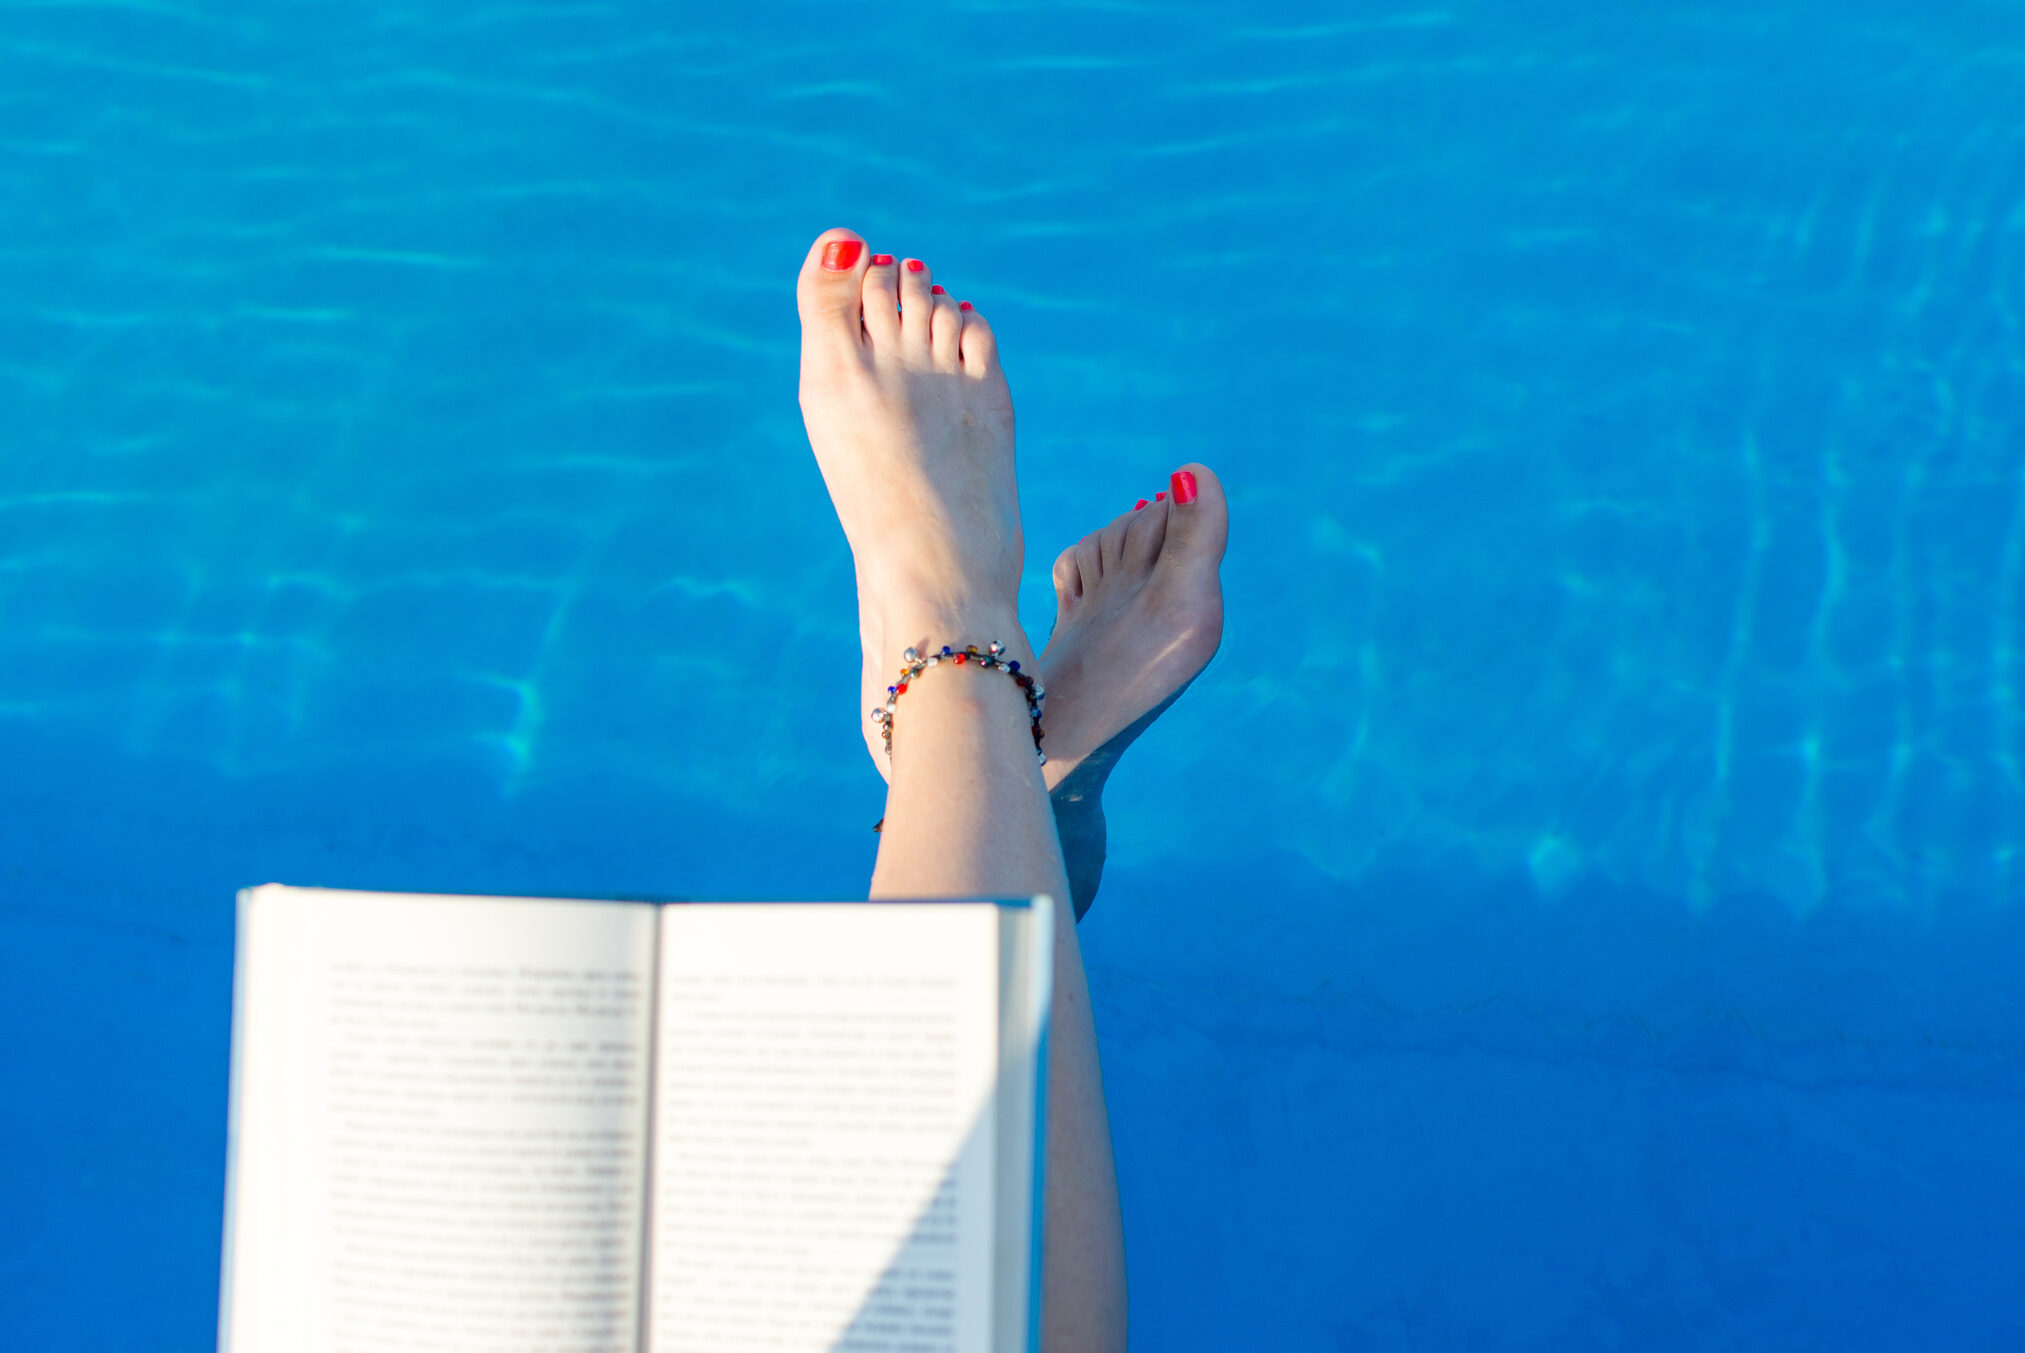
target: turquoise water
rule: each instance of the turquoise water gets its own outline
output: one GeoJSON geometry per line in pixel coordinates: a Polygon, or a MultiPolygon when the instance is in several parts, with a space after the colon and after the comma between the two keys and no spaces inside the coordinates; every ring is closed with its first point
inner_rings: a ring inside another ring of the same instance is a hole
{"type": "Polygon", "coordinates": [[[1052,554],[1197,458],[1219,468],[1234,502],[1225,651],[1112,780],[1112,870],[1086,927],[1129,1226],[1136,1346],[1147,1349],[2003,1349],[2025,1345],[2025,1012],[2016,977],[2025,954],[2025,597],[2025,11],[2006,4],[1256,6],[980,3],[936,7],[133,3],[0,6],[0,1009],[7,1035],[0,1285],[21,1348],[199,1348],[212,1337],[222,1182],[232,889],[253,883],[651,896],[850,894],[864,885],[881,794],[859,738],[849,561],[798,426],[791,278],[810,236],[835,223],[930,262],[998,327],[1019,411],[1031,629],[1046,631],[1052,554]]]}

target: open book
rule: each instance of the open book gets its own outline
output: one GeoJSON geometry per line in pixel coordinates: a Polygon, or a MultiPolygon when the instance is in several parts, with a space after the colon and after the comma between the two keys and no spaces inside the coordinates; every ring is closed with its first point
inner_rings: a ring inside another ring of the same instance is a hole
{"type": "Polygon", "coordinates": [[[220,1347],[230,1353],[376,1353],[412,1349],[497,1353],[1022,1353],[1036,1345],[1042,1092],[1054,916],[1051,902],[635,904],[353,893],[268,886],[241,893],[233,1034],[230,1150],[220,1347]]]}

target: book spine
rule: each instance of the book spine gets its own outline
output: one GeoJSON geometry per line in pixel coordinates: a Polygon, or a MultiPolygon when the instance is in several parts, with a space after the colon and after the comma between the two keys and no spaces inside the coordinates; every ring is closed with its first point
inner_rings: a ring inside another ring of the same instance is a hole
{"type": "Polygon", "coordinates": [[[1043,1277],[1042,1264],[1047,1126],[1047,1096],[1053,981],[1055,902],[1050,896],[1040,894],[1033,899],[1035,922],[1033,938],[1034,956],[1029,1001],[1036,1021],[1034,1069],[1035,1076],[1028,1270],[1029,1278],[1026,1353],[1040,1353],[1041,1318],[1043,1277]]]}
{"type": "Polygon", "coordinates": [[[658,1109],[658,1069],[661,1016],[662,924],[667,908],[662,904],[653,908],[654,920],[651,965],[647,996],[649,1003],[648,1033],[645,1051],[645,1124],[641,1173],[640,1228],[636,1307],[636,1353],[647,1353],[651,1346],[651,1314],[653,1306],[653,1248],[656,1183],[655,1169],[658,1109]]]}

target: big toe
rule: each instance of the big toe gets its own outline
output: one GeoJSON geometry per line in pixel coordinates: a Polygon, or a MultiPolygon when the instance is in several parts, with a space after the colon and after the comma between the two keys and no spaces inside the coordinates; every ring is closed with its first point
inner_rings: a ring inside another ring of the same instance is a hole
{"type": "Polygon", "coordinates": [[[1221,481],[1205,464],[1190,462],[1172,473],[1167,498],[1169,513],[1160,555],[1162,565],[1173,563],[1215,570],[1223,558],[1228,538],[1228,504],[1221,481]]]}
{"type": "Polygon", "coordinates": [[[865,241],[853,231],[838,228],[824,231],[810,247],[797,281],[797,297],[805,343],[848,343],[855,347],[862,337],[862,278],[869,261],[865,241]]]}

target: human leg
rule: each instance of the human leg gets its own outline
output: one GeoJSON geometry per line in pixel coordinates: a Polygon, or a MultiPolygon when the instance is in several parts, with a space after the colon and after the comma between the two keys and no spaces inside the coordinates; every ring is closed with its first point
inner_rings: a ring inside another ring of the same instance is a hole
{"type": "MultiPolygon", "coordinates": [[[[857,235],[833,229],[813,244],[797,285],[803,325],[801,400],[810,440],[853,552],[860,599],[863,709],[883,706],[886,688],[907,647],[1001,643],[1031,671],[1033,652],[1017,622],[1016,598],[1023,548],[1013,470],[1013,410],[988,323],[934,287],[925,264],[870,254],[857,235]]],[[[1020,690],[1000,673],[950,670],[912,686],[895,714],[886,819],[870,893],[875,897],[1070,894],[1053,817],[1020,690]]],[[[1057,926],[1044,1219],[1042,1346],[1049,1353],[1123,1349],[1125,1338],[1125,1278],[1115,1176],[1087,989],[1074,925],[1057,926]]],[[[868,720],[868,746],[884,761],[877,725],[868,720]]]]}
{"type": "Polygon", "coordinates": [[[1218,569],[1228,537],[1228,508],[1221,482],[1207,466],[1192,462],[1173,474],[1168,492],[1115,519],[1058,556],[1053,573],[1058,607],[1054,631],[1040,661],[1050,694],[1048,779],[1077,919],[1087,911],[1102,876],[1107,833],[1100,794],[1123,752],[1177,699],[1213,656],[1221,641],[1223,610],[1218,569]]]}

